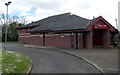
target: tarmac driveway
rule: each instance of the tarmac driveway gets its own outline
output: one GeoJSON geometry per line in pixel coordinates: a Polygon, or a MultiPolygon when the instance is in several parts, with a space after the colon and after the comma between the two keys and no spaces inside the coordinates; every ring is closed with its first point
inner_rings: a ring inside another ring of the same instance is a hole
{"type": "MultiPolygon", "coordinates": [[[[10,43],[5,45],[7,46],[7,50],[9,50],[19,52],[27,55],[32,59],[34,66],[33,64],[33,68],[31,72],[32,73],[100,73],[97,69],[89,64],[85,61],[76,57],[62,52],[49,50],[42,49],[32,48],[24,47],[24,45],[22,44],[16,44],[18,43],[13,44],[15,43],[11,44],[10,43]]],[[[4,46],[5,44],[3,44],[3,48],[4,46]]]]}
{"type": "Polygon", "coordinates": [[[77,56],[84,57],[82,58],[86,59],[90,61],[99,67],[106,73],[117,73],[118,71],[118,49],[117,48],[109,49],[104,49],[101,48],[97,49],[77,49],[79,50],[73,49],[64,49],[64,51],[71,52],[69,53],[76,54],[77,56]]]}

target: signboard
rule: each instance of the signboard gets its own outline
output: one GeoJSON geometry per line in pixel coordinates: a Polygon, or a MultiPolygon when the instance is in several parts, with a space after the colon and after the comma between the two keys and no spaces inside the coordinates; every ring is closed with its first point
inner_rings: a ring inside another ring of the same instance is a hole
{"type": "Polygon", "coordinates": [[[93,25],[93,29],[107,29],[107,25],[99,24],[95,24],[97,25],[93,25]]]}

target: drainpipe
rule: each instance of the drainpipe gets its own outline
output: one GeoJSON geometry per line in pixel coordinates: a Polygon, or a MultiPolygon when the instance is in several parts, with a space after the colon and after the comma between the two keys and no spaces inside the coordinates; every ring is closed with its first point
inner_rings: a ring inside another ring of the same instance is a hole
{"type": "Polygon", "coordinates": [[[71,36],[71,47],[74,47],[74,33],[72,31],[71,36]]]}
{"type": "Polygon", "coordinates": [[[45,46],[45,32],[43,32],[43,46],[45,46]]]}

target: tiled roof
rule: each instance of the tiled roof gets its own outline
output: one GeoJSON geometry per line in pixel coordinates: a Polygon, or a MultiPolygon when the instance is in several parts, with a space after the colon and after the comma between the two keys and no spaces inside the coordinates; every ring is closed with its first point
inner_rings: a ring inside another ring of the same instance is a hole
{"type": "Polygon", "coordinates": [[[92,20],[89,20],[76,15],[69,13],[65,13],[63,14],[57,15],[46,18],[35,22],[29,24],[23,27],[23,28],[26,27],[34,26],[38,25],[40,25],[36,27],[31,29],[32,30],[28,30],[31,32],[36,31],[51,30],[49,31],[63,30],[71,30],[82,29],[86,29],[88,25],[92,23],[92,21],[93,23],[96,18],[92,20]]]}

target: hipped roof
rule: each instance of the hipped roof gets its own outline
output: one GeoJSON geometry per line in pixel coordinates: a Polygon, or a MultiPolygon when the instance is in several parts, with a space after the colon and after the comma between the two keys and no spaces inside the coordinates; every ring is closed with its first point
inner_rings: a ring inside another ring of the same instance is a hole
{"type": "Polygon", "coordinates": [[[42,31],[46,31],[46,30],[50,31],[65,30],[73,30],[82,29],[86,29],[88,25],[89,25],[96,19],[98,18],[96,18],[92,20],[86,19],[76,15],[69,13],[65,13],[63,14],[57,15],[46,18],[32,23],[26,25],[19,28],[31,27],[36,26],[37,26],[37,27],[30,29],[29,32],[42,31]]]}

